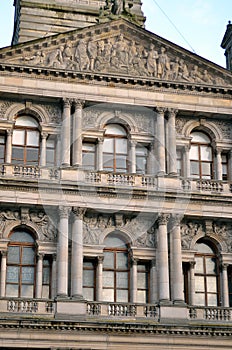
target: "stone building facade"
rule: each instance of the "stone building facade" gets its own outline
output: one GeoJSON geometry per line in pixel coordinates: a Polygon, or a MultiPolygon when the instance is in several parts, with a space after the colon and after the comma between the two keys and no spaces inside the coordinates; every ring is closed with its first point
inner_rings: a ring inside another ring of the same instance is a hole
{"type": "MultiPolygon", "coordinates": [[[[0,50],[0,191],[1,195],[0,218],[0,347],[4,349],[141,349],[180,349],[188,346],[194,350],[230,349],[232,345],[232,164],[232,131],[231,120],[232,100],[231,75],[229,71],[145,30],[139,16],[143,14],[140,1],[110,3],[106,1],[100,10],[99,21],[94,25],[78,26],[72,30],[30,41],[20,42],[20,28],[13,39],[20,43],[0,50]]],[[[16,23],[21,18],[21,28],[26,25],[29,17],[23,17],[24,1],[16,1],[16,7],[22,5],[16,15],[16,23]]],[[[83,8],[77,4],[75,12],[82,13],[83,8]]],[[[57,7],[61,1],[53,1],[57,7]]]]}

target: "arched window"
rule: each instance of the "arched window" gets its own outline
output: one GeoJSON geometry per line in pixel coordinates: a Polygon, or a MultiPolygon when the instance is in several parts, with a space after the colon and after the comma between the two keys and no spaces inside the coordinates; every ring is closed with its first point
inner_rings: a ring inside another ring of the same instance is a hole
{"type": "Polygon", "coordinates": [[[127,135],[126,131],[123,126],[115,124],[108,124],[105,128],[105,134],[103,146],[103,169],[107,171],[118,172],[124,173],[127,172],[127,162],[128,144],[127,135]]]}
{"type": "Polygon", "coordinates": [[[196,265],[195,266],[195,304],[205,306],[219,306],[219,266],[218,259],[216,255],[214,247],[209,243],[204,240],[200,240],[196,243],[195,248],[197,251],[195,258],[196,265]]]}
{"type": "Polygon", "coordinates": [[[23,297],[32,298],[34,297],[35,283],[35,267],[36,261],[35,246],[35,242],[32,236],[26,231],[22,229],[17,229],[12,233],[10,237],[10,241],[8,246],[7,263],[6,291],[6,297],[23,297]]]}
{"type": "Polygon", "coordinates": [[[129,298],[129,269],[128,250],[127,246],[124,241],[120,238],[118,233],[116,232],[107,237],[104,242],[105,246],[104,252],[103,269],[103,300],[113,302],[128,302],[129,298]]]}
{"type": "Polygon", "coordinates": [[[190,156],[190,174],[192,178],[211,179],[213,178],[213,154],[211,144],[211,140],[208,135],[202,132],[198,131],[193,131],[190,135],[192,139],[191,141],[190,156]]]}
{"type": "Polygon", "coordinates": [[[13,132],[12,147],[12,163],[16,164],[39,165],[39,154],[40,134],[38,128],[39,126],[37,121],[33,118],[29,116],[24,115],[17,118],[13,132]]]}

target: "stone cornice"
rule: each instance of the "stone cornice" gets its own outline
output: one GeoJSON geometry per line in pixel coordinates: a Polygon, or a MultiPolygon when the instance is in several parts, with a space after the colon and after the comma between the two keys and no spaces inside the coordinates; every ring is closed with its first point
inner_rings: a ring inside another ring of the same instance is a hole
{"type": "Polygon", "coordinates": [[[91,84],[95,83],[96,85],[105,84],[111,86],[114,84],[121,87],[123,86],[128,89],[140,88],[140,87],[152,90],[164,91],[165,90],[177,93],[192,94],[204,94],[223,95],[223,97],[232,95],[232,89],[231,85],[226,86],[206,85],[208,84],[186,82],[176,81],[178,82],[161,80],[149,77],[133,76],[125,76],[118,74],[112,74],[82,71],[84,72],[69,71],[58,69],[35,67],[14,64],[0,63],[0,71],[9,75],[9,72],[15,76],[19,74],[21,76],[30,77],[30,79],[43,79],[48,80],[55,79],[70,82],[86,83],[87,81],[91,84]]]}

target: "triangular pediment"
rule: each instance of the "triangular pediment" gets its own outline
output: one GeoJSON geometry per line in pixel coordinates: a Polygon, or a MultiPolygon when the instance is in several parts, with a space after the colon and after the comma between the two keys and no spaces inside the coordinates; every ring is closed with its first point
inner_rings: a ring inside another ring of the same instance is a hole
{"type": "Polygon", "coordinates": [[[122,77],[126,80],[157,82],[192,84],[212,86],[225,86],[230,87],[232,82],[232,76],[229,71],[158,36],[122,19],[105,23],[40,39],[0,50],[0,66],[11,65],[22,69],[39,69],[41,73],[51,71],[64,74],[89,74],[93,79],[103,75],[109,79],[122,77]]]}

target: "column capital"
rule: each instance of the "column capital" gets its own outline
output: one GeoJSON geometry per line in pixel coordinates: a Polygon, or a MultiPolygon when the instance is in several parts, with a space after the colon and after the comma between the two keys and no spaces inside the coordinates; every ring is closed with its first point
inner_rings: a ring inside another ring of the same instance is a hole
{"type": "Polygon", "coordinates": [[[216,146],[215,150],[217,155],[220,155],[222,153],[223,149],[224,148],[216,146]]]}
{"type": "Polygon", "coordinates": [[[85,100],[75,99],[72,101],[75,108],[78,109],[83,109],[83,108],[85,104],[85,100]]]}
{"type": "Polygon", "coordinates": [[[190,264],[190,268],[193,269],[195,268],[196,262],[194,261],[190,261],[189,264],[190,264]]]}
{"type": "Polygon", "coordinates": [[[66,108],[70,108],[71,106],[71,101],[72,103],[71,99],[67,98],[63,98],[62,103],[63,103],[63,107],[66,108]]]}
{"type": "Polygon", "coordinates": [[[75,216],[75,218],[82,220],[83,220],[84,215],[86,211],[86,208],[77,207],[73,207],[73,212],[75,216]]]}
{"type": "Polygon", "coordinates": [[[165,113],[167,109],[165,108],[167,107],[155,107],[155,109],[154,109],[157,114],[164,116],[165,113]]]}
{"type": "Polygon", "coordinates": [[[98,144],[100,144],[104,142],[104,137],[99,137],[98,140],[98,144]]]}
{"type": "Polygon", "coordinates": [[[1,251],[1,256],[3,257],[7,257],[7,251],[3,250],[5,251],[1,251]]]}
{"type": "Polygon", "coordinates": [[[101,263],[102,264],[104,260],[104,256],[97,256],[98,263],[100,264],[101,263]]]}
{"type": "Polygon", "coordinates": [[[13,129],[8,129],[6,130],[7,136],[12,136],[13,132],[13,129]]]}
{"type": "Polygon", "coordinates": [[[178,109],[171,108],[167,108],[168,117],[175,117],[177,115],[178,111],[178,109]]]}
{"type": "Polygon", "coordinates": [[[43,139],[47,139],[48,135],[49,134],[45,132],[41,132],[41,138],[43,139]]]}
{"type": "Polygon", "coordinates": [[[39,260],[43,260],[45,254],[43,253],[37,253],[37,259],[39,260]]]}
{"type": "Polygon", "coordinates": [[[135,147],[136,147],[137,143],[137,141],[135,140],[129,140],[130,144],[130,146],[135,147]]]}
{"type": "Polygon", "coordinates": [[[135,266],[133,265],[137,266],[139,259],[134,257],[131,257],[131,261],[129,262],[131,262],[131,266],[135,266]]]}
{"type": "Polygon", "coordinates": [[[179,226],[181,222],[183,216],[180,214],[172,214],[171,218],[171,222],[173,226],[179,226]]]}
{"type": "Polygon", "coordinates": [[[228,263],[221,263],[220,267],[222,271],[224,270],[228,270],[227,269],[229,265],[228,263]]]}
{"type": "Polygon", "coordinates": [[[159,216],[157,220],[158,226],[164,225],[168,225],[167,224],[170,218],[170,214],[161,214],[163,213],[159,214],[159,216]]]}
{"type": "Polygon", "coordinates": [[[69,215],[71,211],[71,207],[61,206],[59,206],[59,214],[60,218],[69,218],[69,215]]]}
{"type": "Polygon", "coordinates": [[[55,253],[51,255],[53,256],[52,257],[53,261],[56,261],[57,259],[57,254],[55,253]]]}

